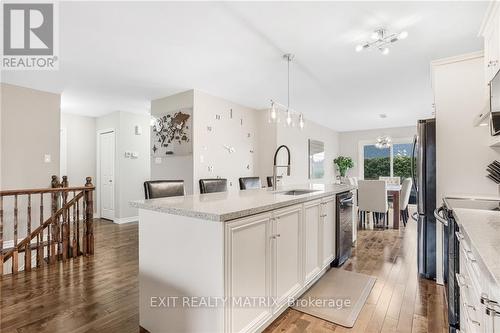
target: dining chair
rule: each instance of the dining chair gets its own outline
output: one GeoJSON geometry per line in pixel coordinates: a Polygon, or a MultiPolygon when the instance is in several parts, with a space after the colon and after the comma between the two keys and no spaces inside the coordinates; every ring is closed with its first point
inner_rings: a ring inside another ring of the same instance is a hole
{"type": "Polygon", "coordinates": [[[144,183],[145,199],[150,199],[167,197],[180,196],[184,195],[184,180],[154,180],[152,181],[145,181],[144,183]]]}
{"type": "Polygon", "coordinates": [[[239,182],[240,190],[256,189],[260,189],[262,187],[260,179],[260,177],[241,177],[240,179],[239,177],[239,182]]]}
{"type": "MultiPolygon", "coordinates": [[[[267,182],[267,186],[272,188],[273,186],[273,177],[271,176],[267,176],[266,178],[267,182]]],[[[282,177],[283,176],[277,176],[278,184],[279,182],[280,180],[281,182],[282,177]]]]}
{"type": "Polygon", "coordinates": [[[383,180],[358,180],[358,207],[360,214],[360,225],[366,226],[367,218],[367,213],[371,212],[373,214],[374,226],[380,227],[381,220],[383,223],[382,227],[388,227],[388,211],[389,207],[388,204],[386,182],[383,180]]]}
{"type": "Polygon", "coordinates": [[[213,179],[201,179],[199,180],[200,192],[202,194],[208,193],[225,192],[227,191],[227,179],[220,178],[217,178],[213,179]]]}
{"type": "Polygon", "coordinates": [[[400,215],[404,225],[405,227],[407,223],[409,218],[408,206],[412,187],[412,180],[411,178],[407,178],[403,180],[401,191],[400,211],[400,215]]]}
{"type": "Polygon", "coordinates": [[[380,175],[379,180],[383,180],[387,182],[387,184],[392,185],[399,185],[401,184],[401,180],[400,177],[389,177],[381,176],[380,175]]]}

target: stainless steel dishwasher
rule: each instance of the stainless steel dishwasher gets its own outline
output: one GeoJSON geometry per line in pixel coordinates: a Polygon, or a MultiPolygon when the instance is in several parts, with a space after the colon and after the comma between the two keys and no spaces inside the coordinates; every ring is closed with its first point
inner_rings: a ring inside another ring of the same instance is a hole
{"type": "Polygon", "coordinates": [[[336,259],[332,262],[332,266],[340,266],[351,256],[353,225],[353,193],[349,191],[337,194],[336,197],[336,259]]]}

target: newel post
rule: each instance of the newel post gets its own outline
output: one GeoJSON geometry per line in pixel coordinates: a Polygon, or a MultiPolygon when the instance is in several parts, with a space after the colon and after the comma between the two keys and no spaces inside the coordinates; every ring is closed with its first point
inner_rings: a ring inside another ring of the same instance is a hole
{"type": "Polygon", "coordinates": [[[91,177],[86,177],[86,182],[85,187],[92,187],[92,189],[86,190],[85,193],[86,213],[85,211],[86,217],[86,222],[85,220],[86,228],[86,238],[85,242],[87,245],[87,250],[88,254],[94,254],[94,246],[93,223],[93,186],[91,177]]]}
{"type": "MultiPolygon", "coordinates": [[[[55,215],[57,211],[58,207],[58,193],[54,192],[51,195],[51,215],[52,223],[50,224],[50,228],[48,233],[49,255],[48,255],[50,263],[55,263],[56,259],[58,244],[59,239],[58,236],[58,220],[55,215]]],[[[56,175],[52,175],[51,186],[53,188],[59,188],[61,184],[60,183],[58,178],[56,175]]]]}

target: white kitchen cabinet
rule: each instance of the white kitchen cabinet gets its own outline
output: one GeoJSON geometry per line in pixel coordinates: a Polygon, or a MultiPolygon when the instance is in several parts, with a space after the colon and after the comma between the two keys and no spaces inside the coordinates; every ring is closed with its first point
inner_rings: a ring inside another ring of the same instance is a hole
{"type": "Polygon", "coordinates": [[[478,259],[478,253],[471,247],[469,242],[461,235],[459,256],[460,260],[459,273],[456,277],[460,290],[460,332],[483,333],[500,333],[500,291],[496,283],[492,281],[486,269],[478,259]]]}
{"type": "Polygon", "coordinates": [[[336,200],[335,196],[331,196],[326,198],[322,200],[322,213],[321,215],[323,224],[322,233],[323,236],[322,267],[327,267],[334,260],[336,251],[336,223],[335,225],[336,217],[336,200]]]}
{"type": "Polygon", "coordinates": [[[318,201],[312,201],[304,204],[304,275],[305,284],[307,284],[313,280],[321,270],[322,262],[322,236],[322,216],[321,201],[317,200],[318,201]]]}
{"type": "Polygon", "coordinates": [[[488,10],[480,31],[480,35],[482,35],[484,39],[484,57],[485,79],[487,85],[490,82],[496,74],[500,68],[500,18],[499,20],[500,13],[498,3],[497,5],[494,1],[488,10]]]}
{"type": "MultiPolygon", "coordinates": [[[[263,214],[238,220],[227,225],[226,236],[227,277],[229,281],[228,297],[235,300],[239,297],[271,297],[271,251],[270,247],[271,227],[271,214],[263,214]]],[[[230,306],[228,313],[228,326],[230,332],[242,332],[253,331],[261,324],[271,317],[273,310],[269,307],[254,307],[230,306]]]]}
{"type": "Polygon", "coordinates": [[[271,236],[273,257],[273,286],[273,295],[277,301],[277,310],[299,291],[302,285],[302,269],[301,265],[302,259],[301,225],[302,219],[302,204],[274,212],[272,219],[273,223],[271,236]]]}

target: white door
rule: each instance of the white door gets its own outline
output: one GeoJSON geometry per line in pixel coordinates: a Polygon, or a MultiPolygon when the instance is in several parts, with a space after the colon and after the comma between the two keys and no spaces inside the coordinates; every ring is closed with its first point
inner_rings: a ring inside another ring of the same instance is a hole
{"type": "Polygon", "coordinates": [[[335,197],[333,196],[324,200],[322,204],[323,208],[323,214],[322,212],[323,222],[323,246],[322,261],[323,267],[326,267],[334,260],[336,251],[335,252],[336,240],[336,224],[335,197]]]}
{"type": "Polygon", "coordinates": [[[273,268],[275,269],[274,290],[274,295],[277,299],[278,310],[280,306],[287,302],[289,297],[293,296],[301,287],[302,282],[301,273],[301,249],[300,232],[302,212],[302,208],[300,205],[275,212],[274,218],[275,223],[274,228],[274,232],[271,236],[275,251],[273,268]]]}
{"type": "Polygon", "coordinates": [[[104,132],[99,134],[99,174],[100,196],[100,203],[101,217],[107,219],[114,220],[115,216],[115,201],[114,197],[115,191],[115,177],[114,173],[115,147],[115,135],[114,131],[104,132]]]}
{"type": "Polygon", "coordinates": [[[270,263],[271,259],[270,240],[270,233],[271,225],[270,214],[264,214],[242,219],[229,224],[227,228],[226,238],[227,282],[226,294],[232,301],[229,305],[228,332],[254,332],[260,325],[271,317],[271,307],[265,304],[260,304],[249,306],[240,306],[238,302],[260,297],[269,297],[271,292],[271,272],[270,263]]]}
{"type": "Polygon", "coordinates": [[[306,284],[313,280],[320,271],[320,264],[321,260],[319,238],[320,233],[321,209],[321,204],[318,200],[312,203],[306,203],[304,206],[304,231],[305,261],[304,265],[305,269],[305,282],[306,284]]]}

